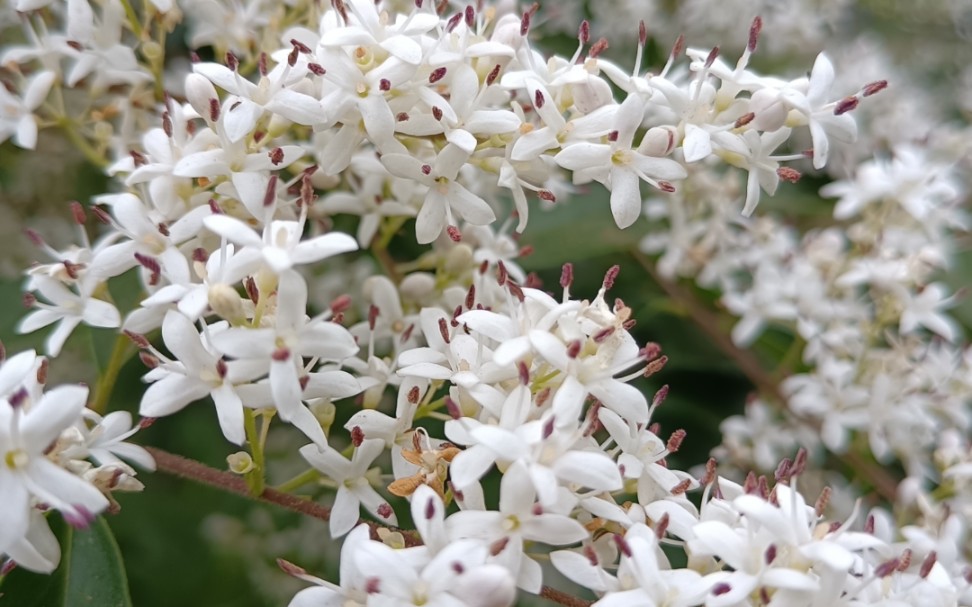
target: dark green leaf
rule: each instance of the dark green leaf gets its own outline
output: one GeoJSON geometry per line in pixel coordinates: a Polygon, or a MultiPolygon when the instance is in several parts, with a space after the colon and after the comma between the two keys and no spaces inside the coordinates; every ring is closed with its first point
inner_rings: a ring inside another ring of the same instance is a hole
{"type": "Polygon", "coordinates": [[[99,517],[87,530],[75,530],[64,523],[60,516],[50,516],[49,520],[62,548],[61,564],[52,575],[37,574],[19,568],[10,573],[0,586],[0,607],[131,607],[127,581],[120,553],[107,522],[99,517]]]}

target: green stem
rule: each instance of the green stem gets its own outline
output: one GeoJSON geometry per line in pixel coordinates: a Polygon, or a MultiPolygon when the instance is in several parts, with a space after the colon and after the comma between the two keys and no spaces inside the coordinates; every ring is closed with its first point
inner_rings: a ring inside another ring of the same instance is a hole
{"type": "Polygon", "coordinates": [[[85,157],[90,163],[102,170],[106,169],[109,165],[108,159],[85,139],[79,132],[78,125],[69,119],[62,118],[57,121],[58,125],[63,131],[71,142],[85,157]]]}
{"type": "Polygon", "coordinates": [[[252,409],[244,408],[244,424],[246,436],[254,463],[254,468],[245,475],[247,485],[250,490],[252,496],[260,496],[263,492],[265,488],[265,462],[263,448],[263,444],[259,435],[258,437],[255,420],[255,415],[252,409]]]}
{"type": "Polygon", "coordinates": [[[120,0],[126,14],[127,21],[133,32],[138,40],[141,41],[143,36],[143,27],[134,8],[128,0],[120,0]]]}
{"type": "Polygon", "coordinates": [[[107,365],[97,382],[92,400],[89,406],[91,410],[103,415],[107,410],[107,406],[122,367],[127,361],[134,350],[133,345],[126,335],[120,333],[116,339],[107,365]]]}
{"type": "Polygon", "coordinates": [[[275,489],[281,492],[288,493],[307,484],[315,481],[320,478],[320,472],[313,468],[311,468],[276,486],[275,489]]]}

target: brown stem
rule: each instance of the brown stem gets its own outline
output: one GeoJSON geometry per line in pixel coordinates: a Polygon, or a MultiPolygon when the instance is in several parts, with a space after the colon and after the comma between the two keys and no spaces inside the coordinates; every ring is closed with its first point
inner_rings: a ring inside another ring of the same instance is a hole
{"type": "MultiPolygon", "coordinates": [[[[175,476],[229,492],[247,498],[273,504],[324,521],[330,520],[331,509],[312,501],[266,487],[259,496],[253,496],[244,479],[232,473],[215,469],[200,462],[153,447],[147,446],[146,448],[156,461],[158,470],[175,476]]],[[[587,607],[592,603],[547,586],[541,588],[540,596],[567,607],[587,607]]],[[[378,530],[383,528],[401,533],[407,547],[421,545],[421,540],[414,531],[382,526],[370,521],[364,521],[370,526],[372,539],[378,539],[378,530]]]]}
{"type": "MultiPolygon", "coordinates": [[[[763,366],[752,352],[736,346],[723,328],[718,315],[705,305],[688,289],[662,276],[653,263],[646,255],[635,249],[630,252],[636,260],[673,301],[678,302],[685,310],[690,318],[712,341],[721,351],[734,361],[742,372],[767,402],[784,410],[795,419],[819,432],[821,428],[820,421],[795,414],[788,406],[788,400],[782,390],[778,379],[773,377],[763,366]]],[[[886,500],[894,502],[897,492],[897,479],[877,464],[866,459],[856,452],[849,451],[843,454],[834,455],[859,473],[860,477],[871,483],[875,491],[886,500]]]]}

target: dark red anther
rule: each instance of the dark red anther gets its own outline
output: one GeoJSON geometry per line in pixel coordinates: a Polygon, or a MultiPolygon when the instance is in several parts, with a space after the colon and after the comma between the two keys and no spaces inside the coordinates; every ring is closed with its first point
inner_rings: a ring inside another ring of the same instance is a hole
{"type": "Polygon", "coordinates": [[[281,147],[275,147],[267,153],[272,165],[276,166],[280,164],[284,161],[285,157],[284,152],[281,147]]]}
{"type": "Polygon", "coordinates": [[[291,351],[285,347],[281,347],[274,350],[271,355],[271,359],[276,362],[285,362],[289,360],[291,356],[291,351]]]}
{"type": "Polygon", "coordinates": [[[525,300],[525,296],[520,286],[513,281],[509,280],[506,285],[508,290],[512,296],[518,300],[519,302],[523,302],[525,300]]]}
{"type": "Polygon", "coordinates": [[[777,483],[788,483],[791,476],[792,461],[787,458],[783,458],[778,465],[774,472],[774,478],[777,483]]]}
{"type": "Polygon", "coordinates": [[[424,515],[426,520],[431,520],[435,517],[436,511],[435,499],[430,496],[426,504],[424,515]]]}
{"type": "Polygon", "coordinates": [[[755,112],[749,112],[745,114],[737,119],[734,124],[734,128],[739,128],[748,124],[755,118],[755,112]]]}
{"type": "Polygon", "coordinates": [[[430,175],[432,171],[432,167],[431,166],[427,164],[423,164],[421,168],[421,172],[426,176],[430,175]]]}
{"type": "Polygon", "coordinates": [[[134,166],[137,167],[145,166],[148,162],[147,158],[139,152],[131,149],[130,154],[134,162],[134,166]]]}
{"type": "Polygon", "coordinates": [[[777,170],[777,174],[780,179],[792,183],[796,183],[801,179],[802,175],[799,171],[790,167],[779,167],[777,170]]]}
{"type": "Polygon", "coordinates": [[[880,80],[868,84],[863,88],[862,93],[862,97],[868,97],[877,93],[887,88],[888,84],[887,80],[880,80]]]}
{"type": "Polygon", "coordinates": [[[446,344],[450,343],[451,339],[448,324],[445,318],[439,318],[438,324],[440,335],[446,344]]]}
{"type": "Polygon", "coordinates": [[[720,53],[720,48],[717,46],[712,49],[708,55],[704,64],[705,69],[710,68],[720,53]]]}
{"type": "Polygon", "coordinates": [[[167,110],[163,112],[162,119],[162,125],[163,131],[168,138],[171,138],[173,135],[173,128],[171,118],[169,113],[167,110]]]}
{"type": "Polygon", "coordinates": [[[937,561],[937,552],[931,551],[926,557],[923,561],[919,571],[919,576],[924,579],[926,579],[937,561]]]}
{"type": "Polygon", "coordinates": [[[37,298],[31,293],[24,293],[22,297],[22,305],[26,308],[30,308],[34,306],[37,302],[37,298]]]}
{"type": "Polygon", "coordinates": [[[897,570],[900,562],[898,558],[894,558],[884,562],[877,566],[874,571],[875,576],[879,578],[884,578],[889,576],[897,570]]]}
{"type": "Polygon", "coordinates": [[[639,44],[643,47],[646,43],[647,39],[647,29],[644,20],[639,20],[639,44]]]}
{"type": "Polygon", "coordinates": [[[218,99],[213,98],[209,100],[210,120],[214,122],[218,121],[220,114],[220,104],[218,99]]]}
{"type": "Polygon", "coordinates": [[[86,222],[86,214],[83,206],[80,202],[76,201],[71,201],[69,204],[72,216],[76,224],[80,225],[84,225],[86,222]]]}
{"type": "Polygon", "coordinates": [[[407,394],[407,401],[411,404],[417,404],[421,396],[421,392],[418,386],[413,386],[407,394]]]}
{"type": "MultiPolygon", "coordinates": [[[[142,363],[149,369],[153,369],[159,366],[160,362],[158,358],[150,353],[142,351],[143,352],[139,352],[139,358],[142,363]]],[[[151,419],[155,418],[148,418],[151,419]]]]}
{"type": "Polygon", "coordinates": [[[566,289],[572,284],[573,280],[573,267],[571,263],[566,263],[562,266],[562,270],[559,284],[562,288],[566,289]]]}
{"type": "Polygon", "coordinates": [[[632,557],[633,553],[630,547],[624,538],[624,537],[619,534],[614,534],[613,538],[615,543],[619,550],[625,557],[630,558],[632,557]]]}
{"type": "Polygon", "coordinates": [[[403,122],[409,120],[409,115],[405,112],[399,112],[396,116],[396,121],[401,122],[403,122]]]}
{"type": "Polygon", "coordinates": [[[363,442],[365,438],[364,432],[360,426],[356,425],[351,429],[350,436],[352,444],[356,447],[360,447],[363,442]]]}
{"type": "Polygon", "coordinates": [[[618,139],[619,135],[619,131],[615,130],[613,130],[608,133],[607,137],[608,141],[612,142],[616,142],[618,139]]]}
{"type": "Polygon", "coordinates": [[[572,359],[576,359],[580,352],[582,348],[582,341],[578,339],[570,342],[567,346],[566,353],[568,357],[572,359]]]}
{"type": "Polygon", "coordinates": [[[45,358],[40,358],[40,363],[35,374],[35,378],[38,384],[43,385],[47,383],[49,367],[49,359],[45,358]]]}
{"type": "Polygon", "coordinates": [[[258,71],[260,75],[266,77],[269,71],[268,66],[268,57],[266,52],[261,52],[258,61],[258,71]]]}
{"type": "MultiPolygon", "coordinates": [[[[524,245],[518,250],[517,255],[520,258],[526,257],[534,253],[535,248],[531,245],[524,245]]],[[[530,277],[528,274],[528,287],[529,285],[530,277]]],[[[532,273],[538,280],[540,278],[533,273],[532,273]]]]}
{"type": "Polygon", "coordinates": [[[507,283],[508,277],[508,273],[503,262],[499,261],[497,265],[497,281],[500,286],[502,286],[507,283]]]}
{"type": "Polygon", "coordinates": [[[29,395],[26,388],[21,387],[8,397],[7,400],[11,408],[16,409],[20,408],[27,399],[29,395]]]}
{"type": "Polygon", "coordinates": [[[487,76],[486,80],[486,84],[489,85],[493,84],[498,77],[501,70],[501,64],[496,64],[487,76]]]}
{"type": "Polygon", "coordinates": [[[446,75],[447,71],[447,67],[439,67],[432,71],[428,79],[429,83],[435,83],[441,80],[446,75]]]}
{"type": "Polygon", "coordinates": [[[538,197],[542,200],[553,203],[556,203],[557,200],[555,194],[549,190],[541,189],[537,191],[538,197]]]}
{"type": "Polygon", "coordinates": [[[817,516],[821,516],[824,512],[829,502],[832,490],[829,486],[824,486],[815,503],[814,509],[817,516]]]}
{"type": "Polygon", "coordinates": [[[437,106],[432,106],[432,113],[433,117],[436,121],[440,121],[443,117],[443,113],[441,109],[437,106]]]}
{"type": "Polygon", "coordinates": [[[534,100],[534,104],[535,108],[539,109],[543,107],[545,103],[545,99],[543,94],[541,90],[537,89],[535,93],[534,100]]]}
{"type": "Polygon", "coordinates": [[[727,583],[723,582],[719,582],[712,587],[711,591],[713,595],[719,596],[728,593],[733,588],[727,583]]]}
{"type": "Polygon", "coordinates": [[[530,372],[528,367],[524,361],[519,361],[517,364],[518,373],[521,384],[526,385],[530,385],[530,372]]]}
{"type": "Polygon", "coordinates": [[[506,536],[502,538],[491,543],[489,547],[489,552],[491,556],[496,556],[503,552],[507,546],[510,540],[510,536],[506,536]]]}
{"type": "Polygon", "coordinates": [[[447,22],[446,27],[446,31],[451,33],[458,25],[462,19],[462,13],[455,13],[447,22]]]}
{"type": "Polygon", "coordinates": [[[387,91],[391,90],[391,84],[390,80],[382,78],[379,82],[379,90],[383,92],[387,92],[387,91]]]}
{"type": "Polygon", "coordinates": [[[685,47],[685,38],[684,34],[680,34],[677,38],[671,50],[670,55],[671,59],[675,59],[679,57],[684,51],[685,47]]]}
{"type": "Polygon", "coordinates": [[[161,268],[158,262],[155,258],[136,252],[134,256],[138,263],[148,270],[154,275],[160,274],[161,268]]]}
{"type": "Polygon", "coordinates": [[[30,242],[30,243],[36,247],[40,247],[44,246],[44,240],[38,232],[28,227],[24,232],[24,234],[30,242]]]}
{"type": "Polygon", "coordinates": [[[462,234],[461,230],[457,227],[452,225],[446,227],[446,231],[450,239],[454,242],[460,242],[462,239],[462,234]]]}
{"type": "Polygon", "coordinates": [[[415,327],[414,323],[408,326],[402,333],[400,339],[400,343],[404,344],[409,340],[411,335],[415,327]]]}
{"type": "Polygon", "coordinates": [[[301,207],[307,207],[311,205],[315,198],[314,189],[310,173],[304,172],[301,178],[300,193],[299,203],[301,207]]]}
{"type": "Polygon", "coordinates": [[[619,274],[620,270],[620,265],[615,265],[610,268],[606,272],[602,283],[602,287],[606,290],[613,288],[615,282],[619,274]]]}
{"type": "Polygon", "coordinates": [[[236,56],[231,52],[227,51],[225,55],[225,63],[230,70],[235,71],[239,67],[239,62],[236,56]]]}
{"type": "Polygon", "coordinates": [[[609,44],[606,38],[601,38],[596,42],[594,43],[589,51],[588,56],[591,58],[596,58],[602,53],[609,48],[609,44]]]}
{"type": "Polygon", "coordinates": [[[129,340],[139,348],[142,349],[150,348],[151,346],[150,342],[145,336],[131,331],[125,330],[124,333],[129,340]]]}
{"type": "Polygon", "coordinates": [[[532,15],[529,11],[524,13],[521,19],[520,31],[520,35],[526,37],[530,29],[532,15]]]}
{"type": "Polygon", "coordinates": [[[585,19],[581,23],[578,30],[578,40],[581,45],[585,45],[589,42],[590,38],[590,25],[589,21],[585,19]]]}
{"type": "Polygon", "coordinates": [[[379,309],[376,305],[372,304],[369,306],[368,317],[368,325],[370,330],[374,332],[379,313],[379,309]]]}
{"type": "Polygon", "coordinates": [[[275,204],[276,200],[276,190],[278,179],[278,174],[272,174],[269,179],[263,201],[263,207],[269,207],[275,204]]]}
{"type": "Polygon", "coordinates": [[[669,438],[666,445],[666,450],[670,453],[676,453],[679,449],[686,436],[686,431],[683,429],[678,429],[672,433],[669,438]]]}
{"type": "Polygon", "coordinates": [[[755,52],[762,27],[762,20],[760,16],[756,16],[753,21],[750,28],[747,48],[750,53],[755,52]]]}
{"type": "Polygon", "coordinates": [[[392,507],[387,503],[383,503],[377,508],[376,513],[380,518],[386,519],[390,518],[394,513],[392,507]]]}
{"type": "Polygon", "coordinates": [[[475,13],[474,8],[470,5],[466,5],[464,12],[464,17],[467,27],[472,28],[475,22],[475,13]]]}
{"type": "Polygon", "coordinates": [[[476,290],[474,284],[471,284],[468,290],[464,301],[464,305],[467,310],[472,310],[475,303],[476,290]]]}
{"type": "Polygon", "coordinates": [[[542,428],[542,439],[546,439],[550,437],[553,433],[555,428],[555,416],[551,415],[543,425],[542,428]]]}
{"type": "Polygon", "coordinates": [[[445,397],[445,403],[446,409],[450,416],[454,419],[458,419],[462,418],[462,412],[458,404],[450,397],[445,397]]]}
{"type": "Polygon", "coordinates": [[[293,67],[296,65],[299,54],[298,50],[295,46],[288,55],[287,60],[289,67],[293,67]]]}
{"type": "Polygon", "coordinates": [[[834,110],[834,115],[841,115],[854,109],[859,105],[859,99],[855,96],[849,96],[836,103],[834,110]]]}
{"type": "Polygon", "coordinates": [[[305,54],[309,54],[312,52],[311,48],[296,39],[292,38],[289,43],[297,50],[301,53],[305,54]]]}
{"type": "Polygon", "coordinates": [[[326,69],[318,63],[312,62],[307,64],[308,69],[314,74],[318,76],[322,76],[326,74],[326,69]]]}
{"type": "Polygon", "coordinates": [[[666,511],[655,525],[655,534],[656,538],[660,540],[663,539],[667,531],[667,529],[670,524],[670,516],[666,511]]]}
{"type": "Polygon", "coordinates": [[[806,467],[808,456],[808,451],[802,447],[798,449],[791,472],[791,476],[797,476],[803,473],[806,467]]]}
{"type": "Polygon", "coordinates": [[[338,296],[330,303],[329,308],[333,315],[341,314],[351,308],[352,300],[351,296],[347,294],[342,294],[338,296]]]}

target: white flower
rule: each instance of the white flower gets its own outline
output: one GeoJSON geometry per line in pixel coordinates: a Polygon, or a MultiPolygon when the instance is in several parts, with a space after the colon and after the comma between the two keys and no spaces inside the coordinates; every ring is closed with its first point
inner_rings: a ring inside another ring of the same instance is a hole
{"type": "Polygon", "coordinates": [[[382,156],[382,162],[393,175],[414,180],[427,186],[428,190],[416,220],[416,236],[419,244],[428,244],[435,240],[447,226],[457,226],[457,221],[453,216],[453,212],[462,220],[477,225],[488,224],[495,220],[495,215],[489,204],[457,181],[459,171],[467,161],[468,154],[450,142],[437,154],[434,164],[427,164],[409,155],[403,154],[387,154],[382,156]]]}
{"type": "Polygon", "coordinates": [[[685,169],[674,160],[647,156],[633,148],[633,139],[636,131],[641,125],[645,109],[644,103],[637,94],[630,94],[619,107],[610,144],[578,142],[565,147],[553,158],[559,165],[574,172],[574,183],[580,183],[592,179],[599,181],[611,191],[610,205],[616,223],[621,229],[630,226],[640,216],[642,200],[640,192],[640,181],[643,180],[656,187],[662,187],[658,180],[676,180],[686,177],[685,169]]]}
{"type": "Polygon", "coordinates": [[[144,380],[152,383],[143,396],[139,408],[140,414],[149,417],[160,417],[177,412],[190,403],[209,395],[213,398],[222,431],[227,440],[239,445],[245,441],[243,403],[237,391],[237,384],[247,383],[262,374],[264,367],[258,363],[235,360],[226,362],[215,353],[213,347],[203,340],[191,321],[177,311],[171,310],[166,314],[162,327],[162,335],[167,348],[176,357],[175,361],[165,362],[145,375],[144,380]]]}
{"type": "MultiPolygon", "coordinates": [[[[45,452],[59,437],[63,431],[78,423],[88,395],[87,387],[63,386],[48,391],[35,403],[30,402],[26,391],[16,392],[0,402],[0,516],[3,520],[0,530],[0,553],[16,552],[27,557],[27,567],[49,573],[57,564],[39,551],[30,551],[28,533],[33,525],[47,525],[44,521],[31,520],[31,511],[36,502],[61,511],[68,522],[76,526],[84,526],[91,522],[96,514],[108,507],[108,500],[93,486],[53,462],[45,452]]],[[[41,531],[34,539],[42,542],[47,535],[41,531]]]]}
{"type": "Polygon", "coordinates": [[[79,292],[75,293],[59,281],[42,275],[32,275],[29,281],[29,288],[37,291],[51,303],[36,302],[34,306],[39,308],[21,320],[17,327],[18,333],[28,333],[56,322],[57,326],[46,339],[46,350],[49,355],[56,357],[60,352],[66,340],[76,327],[83,322],[89,326],[111,328],[118,327],[121,321],[120,316],[115,306],[105,301],[92,297],[91,293],[98,284],[93,280],[80,281],[77,285],[79,292]]]}
{"type": "Polygon", "coordinates": [[[44,70],[32,77],[25,87],[22,99],[18,98],[4,87],[0,86],[0,144],[12,136],[15,144],[22,148],[29,149],[34,149],[37,141],[37,125],[33,113],[45,100],[50,89],[57,77],[56,72],[44,70]]]}
{"type": "Polygon", "coordinates": [[[366,473],[373,462],[384,450],[384,441],[377,439],[365,439],[355,449],[351,461],[346,459],[332,447],[326,445],[322,448],[315,444],[306,445],[300,449],[300,453],[309,463],[336,483],[338,488],[329,523],[330,535],[335,538],[346,534],[356,525],[360,514],[359,509],[362,504],[374,517],[390,525],[397,525],[397,518],[390,506],[371,485],[366,477],[366,473]]]}
{"type": "Polygon", "coordinates": [[[303,222],[276,220],[270,222],[264,227],[262,239],[245,223],[235,218],[220,214],[207,217],[204,221],[207,228],[236,244],[258,250],[262,253],[264,263],[276,274],[281,275],[294,266],[316,262],[341,253],[357,250],[358,246],[353,238],[340,232],[334,232],[308,239],[302,239],[303,222]]]}

